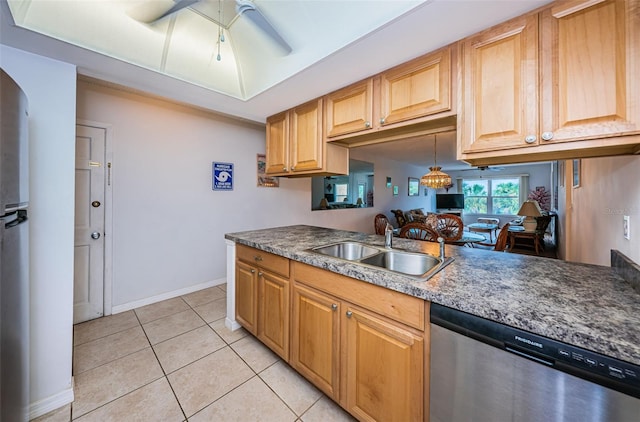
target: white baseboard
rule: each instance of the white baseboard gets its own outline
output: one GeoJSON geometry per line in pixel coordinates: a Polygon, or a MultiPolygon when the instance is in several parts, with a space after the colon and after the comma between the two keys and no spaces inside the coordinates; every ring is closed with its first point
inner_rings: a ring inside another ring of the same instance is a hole
{"type": "Polygon", "coordinates": [[[29,420],[31,420],[60,408],[74,401],[74,397],[73,386],[54,395],[30,404],[29,409],[29,420]]]}
{"type": "Polygon", "coordinates": [[[187,294],[192,293],[196,291],[226,283],[227,282],[226,277],[202,283],[192,286],[143,299],[119,305],[113,306],[111,310],[112,314],[116,314],[140,307],[187,294]]]}

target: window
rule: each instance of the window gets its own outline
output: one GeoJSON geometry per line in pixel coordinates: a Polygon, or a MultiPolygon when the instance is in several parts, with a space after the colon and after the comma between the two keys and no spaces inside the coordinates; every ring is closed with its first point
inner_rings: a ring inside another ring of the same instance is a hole
{"type": "Polygon", "coordinates": [[[465,196],[465,213],[472,214],[513,215],[517,215],[521,201],[521,192],[525,192],[522,181],[523,177],[515,176],[509,176],[500,178],[462,179],[462,192],[465,196]]]}
{"type": "Polygon", "coordinates": [[[336,183],[335,186],[335,195],[336,193],[335,200],[337,202],[343,202],[347,199],[348,195],[348,185],[347,183],[341,184],[336,183]]]}

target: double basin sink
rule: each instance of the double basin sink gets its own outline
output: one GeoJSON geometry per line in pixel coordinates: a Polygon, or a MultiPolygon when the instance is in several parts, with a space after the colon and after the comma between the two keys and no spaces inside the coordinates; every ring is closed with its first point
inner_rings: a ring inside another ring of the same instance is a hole
{"type": "Polygon", "coordinates": [[[384,248],[352,241],[344,241],[310,249],[312,252],[361,264],[391,271],[414,277],[423,280],[427,280],[451,262],[453,258],[444,258],[424,253],[412,252],[396,249],[384,248]]]}

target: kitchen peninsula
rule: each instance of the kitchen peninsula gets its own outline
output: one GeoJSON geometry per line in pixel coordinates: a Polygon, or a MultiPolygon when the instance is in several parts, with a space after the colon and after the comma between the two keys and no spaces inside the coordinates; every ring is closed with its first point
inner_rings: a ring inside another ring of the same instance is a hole
{"type": "MultiPolygon", "coordinates": [[[[226,324],[231,328],[237,327],[235,300],[245,300],[236,293],[236,251],[255,251],[257,274],[268,274],[267,263],[261,268],[262,254],[290,260],[290,267],[283,268],[275,278],[287,299],[280,311],[291,317],[291,365],[296,368],[296,344],[300,344],[300,308],[323,302],[323,298],[315,293],[327,293],[326,313],[337,310],[348,317],[361,315],[379,317],[374,327],[392,335],[397,327],[404,327],[397,339],[406,339],[406,350],[417,347],[418,353],[424,355],[424,368],[419,364],[413,370],[428,379],[429,333],[429,304],[435,303],[634,364],[640,365],[640,294],[618,275],[614,268],[446,245],[446,255],[456,259],[427,281],[421,281],[409,276],[317,254],[307,249],[343,241],[352,241],[383,246],[384,236],[300,225],[227,234],[228,314],[226,324]],[[424,312],[417,311],[411,314],[415,298],[424,303],[424,312]],[[364,289],[370,287],[372,294],[360,290],[350,297],[341,297],[356,289],[364,289]],[[300,303],[298,288],[312,299],[300,303]]],[[[354,413],[349,397],[349,380],[351,365],[345,364],[339,375],[342,391],[331,390],[330,374],[324,379],[311,379],[316,384],[329,380],[323,391],[354,413]]],[[[438,244],[406,239],[394,239],[394,248],[439,255],[438,244]]],[[[344,318],[337,326],[341,327],[342,342],[353,329],[344,318]]],[[[340,349],[339,357],[350,363],[352,351],[340,349]]],[[[427,398],[429,386],[427,381],[417,389],[427,398]]],[[[402,355],[410,362],[412,354],[402,355]]],[[[284,330],[288,331],[288,321],[284,330]]]]}

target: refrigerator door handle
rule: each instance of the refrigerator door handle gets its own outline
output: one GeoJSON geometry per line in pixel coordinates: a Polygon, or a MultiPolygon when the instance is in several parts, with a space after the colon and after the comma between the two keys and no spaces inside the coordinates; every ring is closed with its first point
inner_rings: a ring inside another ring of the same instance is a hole
{"type": "Polygon", "coordinates": [[[9,221],[5,222],[4,227],[7,229],[11,228],[23,223],[28,220],[27,214],[27,210],[18,210],[18,211],[12,214],[3,216],[1,219],[3,220],[7,218],[8,217],[15,217],[9,221]]]}

